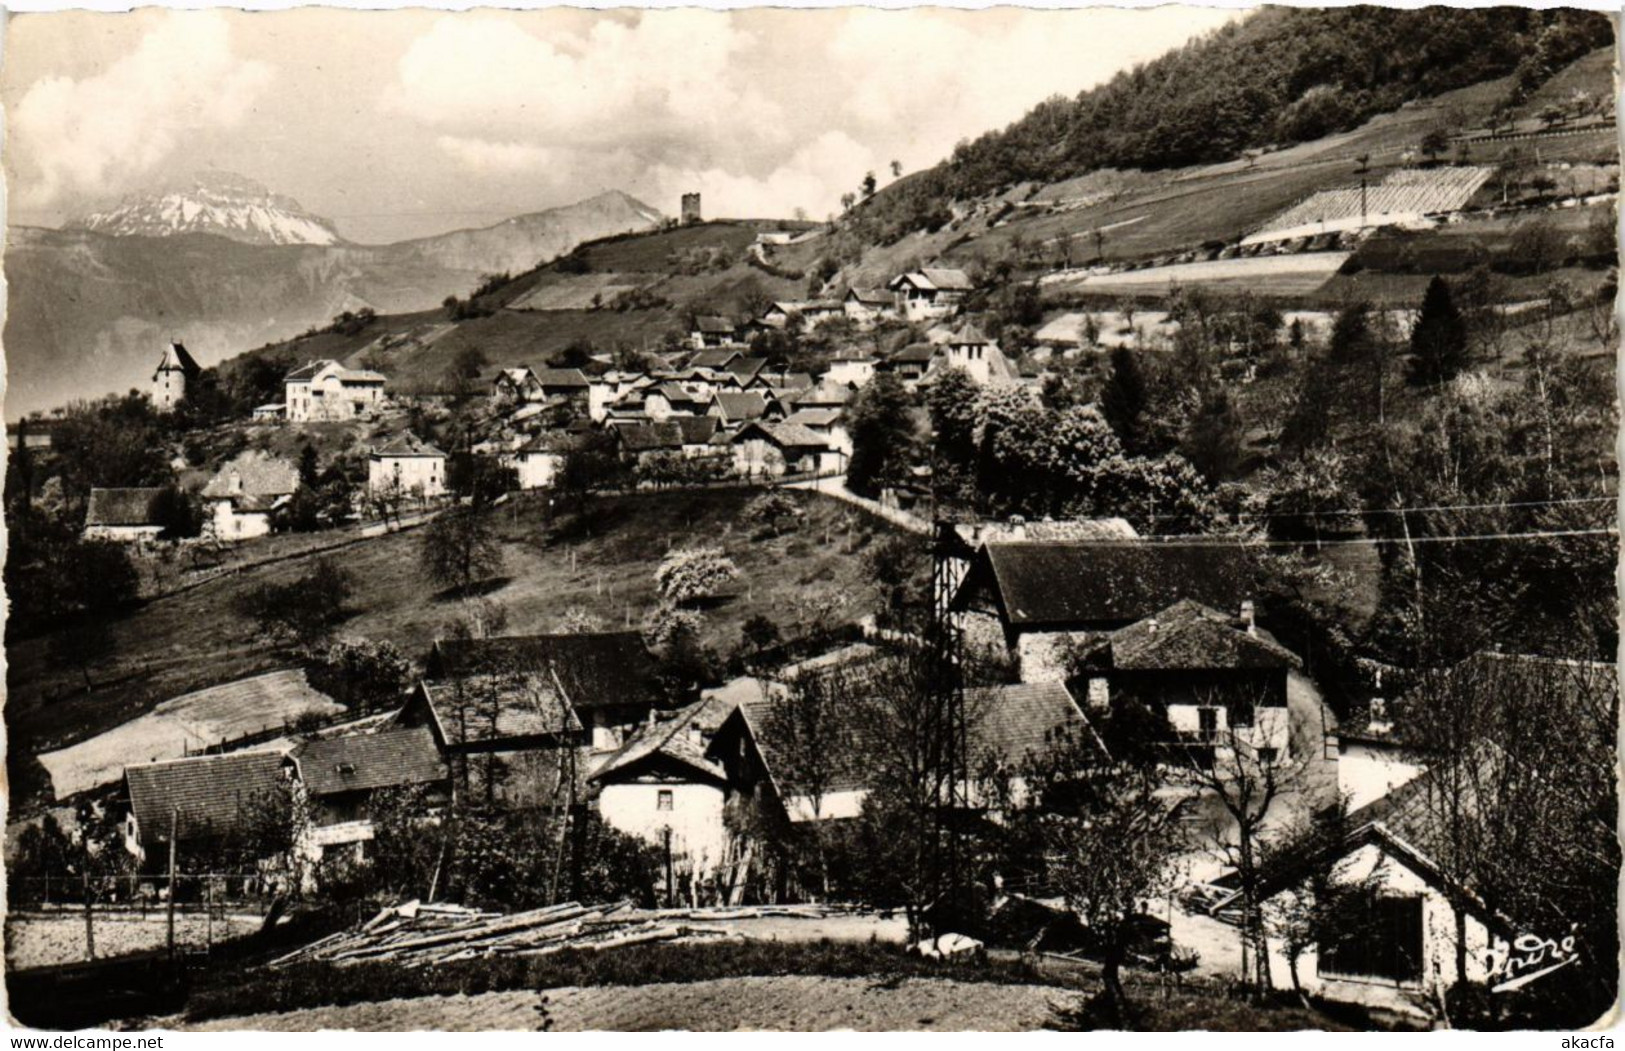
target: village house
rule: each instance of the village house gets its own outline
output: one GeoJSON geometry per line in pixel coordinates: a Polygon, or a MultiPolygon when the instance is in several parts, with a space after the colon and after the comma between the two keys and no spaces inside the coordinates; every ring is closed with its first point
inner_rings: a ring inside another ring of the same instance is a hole
{"type": "Polygon", "coordinates": [[[277,751],[262,750],[200,756],[131,765],[125,768],[123,793],[129,809],[122,834],[125,848],[136,857],[143,871],[159,871],[167,862],[167,852],[172,838],[179,853],[205,852],[225,846],[253,845],[271,838],[270,831],[293,801],[298,774],[296,760],[277,751]]]}
{"type": "Polygon", "coordinates": [[[368,493],[374,495],[394,493],[422,500],[438,498],[446,493],[446,453],[406,431],[386,444],[371,448],[368,466],[368,493]]]}
{"type": "Polygon", "coordinates": [[[849,459],[853,449],[851,438],[843,422],[844,418],[842,410],[835,408],[798,408],[784,419],[784,424],[803,427],[822,437],[832,447],[849,459]]]}
{"type": "Polygon", "coordinates": [[[698,350],[690,356],[686,364],[691,368],[699,368],[713,370],[726,370],[731,363],[745,355],[739,349],[704,349],[698,350]]]}
{"type": "Polygon", "coordinates": [[[764,387],[769,385],[765,372],[767,359],[763,357],[741,356],[730,362],[723,370],[733,376],[735,381],[741,390],[759,386],[764,387]]]}
{"type": "Polygon", "coordinates": [[[1081,646],[1097,642],[1101,636],[1150,617],[1186,598],[1213,608],[1239,610],[1255,590],[1253,558],[1243,546],[1229,543],[1178,544],[1123,541],[986,542],[974,557],[951,603],[969,637],[1004,646],[1017,665],[1020,682],[1063,681],[1067,677],[1069,658],[1081,646]]]}
{"type": "Polygon", "coordinates": [[[877,355],[858,348],[845,348],[832,355],[823,377],[823,382],[853,388],[861,388],[873,379],[878,361],[877,355]]]}
{"type": "Polygon", "coordinates": [[[676,382],[668,381],[643,392],[643,413],[649,420],[659,422],[678,416],[689,416],[701,414],[707,411],[708,401],[676,382]]]}
{"type": "Polygon", "coordinates": [[[846,457],[824,437],[802,426],[763,420],[756,420],[739,427],[730,440],[734,453],[734,470],[740,476],[749,479],[775,478],[788,474],[837,474],[845,469],[846,457]]]}
{"type": "Polygon", "coordinates": [[[851,387],[832,380],[827,375],[822,381],[815,385],[796,392],[793,397],[794,409],[843,409],[852,399],[856,391],[851,387]]]}
{"type": "Polygon", "coordinates": [[[529,367],[514,367],[499,369],[492,383],[491,398],[497,405],[510,406],[540,400],[542,396],[541,386],[534,372],[529,367]]]}
{"type": "Polygon", "coordinates": [[[1019,372],[1006,356],[996,342],[991,339],[973,322],[966,322],[945,341],[932,363],[931,373],[946,368],[960,368],[977,386],[1004,385],[1020,382],[1019,372]]]}
{"type": "Polygon", "coordinates": [[[293,464],[263,451],[250,449],[245,451],[221,467],[200,493],[207,512],[206,530],[219,540],[236,541],[265,535],[271,532],[273,514],[281,508],[299,487],[298,471],[293,464]]]}
{"type": "Polygon", "coordinates": [[[515,470],[520,490],[550,488],[554,483],[567,455],[585,444],[581,435],[563,431],[546,431],[531,438],[515,450],[502,458],[503,465],[515,470]]]}
{"type": "Polygon", "coordinates": [[[690,337],[691,343],[696,351],[726,347],[737,342],[737,327],[730,319],[714,315],[700,315],[695,317],[690,337]]]}
{"type": "Polygon", "coordinates": [[[451,797],[450,773],[429,728],[396,728],[392,726],[370,732],[340,734],[308,740],[292,752],[295,770],[308,801],[310,844],[328,859],[342,854],[357,862],[365,856],[365,845],[375,837],[372,806],[375,793],[387,789],[413,787],[423,790],[423,804],[430,807],[447,805],[451,797]]]}
{"type": "Polygon", "coordinates": [[[653,713],[668,707],[652,658],[637,631],[437,640],[425,663],[425,676],[395,721],[401,726],[429,726],[441,751],[449,757],[459,784],[511,805],[545,805],[558,801],[560,791],[579,789],[584,778],[605,756],[619,749],[653,713]]]}
{"type": "Polygon", "coordinates": [[[88,497],[83,535],[86,540],[109,540],[127,542],[155,540],[164,529],[160,516],[162,488],[92,488],[88,497]]]}
{"type": "Polygon", "coordinates": [[[289,373],[285,379],[286,418],[289,422],[350,420],[373,413],[382,407],[386,377],[375,371],[349,369],[332,360],[319,360],[307,364],[289,373]]]}
{"type": "Polygon", "coordinates": [[[172,412],[186,396],[189,384],[196,381],[202,370],[183,345],[176,341],[171,341],[164,350],[152,378],[150,396],[156,410],[161,413],[172,412]]]}
{"type": "Polygon", "coordinates": [[[1251,601],[1243,602],[1240,617],[1227,615],[1188,598],[1148,617],[1099,637],[1079,655],[1079,673],[1089,709],[1105,711],[1125,702],[1138,703],[1167,717],[1170,734],[1167,742],[1198,765],[1209,769],[1237,744],[1264,763],[1284,760],[1290,756],[1289,677],[1300,665],[1298,658],[1256,627],[1251,601]]]}
{"type": "Polygon", "coordinates": [[[884,289],[855,288],[849,290],[843,301],[844,314],[862,328],[869,328],[882,319],[894,319],[898,317],[897,294],[884,289]]]}
{"type": "Polygon", "coordinates": [[[899,349],[877,366],[877,370],[893,373],[905,389],[915,389],[925,377],[938,353],[937,347],[929,343],[913,343],[899,349]]]}
{"type": "Polygon", "coordinates": [[[955,313],[965,296],[975,288],[963,270],[943,268],[924,268],[897,276],[888,283],[888,289],[897,295],[904,317],[911,322],[916,322],[947,317],[955,313]]]}
{"type": "Polygon", "coordinates": [[[673,713],[656,714],[615,752],[602,759],[587,780],[596,789],[596,810],[606,824],[670,853],[676,880],[687,881],[711,877],[730,857],[731,836],[724,817],[728,785],[722,764],[706,754],[712,736],[733,707],[709,696],[673,713]]]}
{"type": "Polygon", "coordinates": [[[537,385],[543,399],[561,399],[579,411],[588,409],[591,381],[579,368],[545,368],[534,373],[537,385]]]}
{"type": "Polygon", "coordinates": [[[782,419],[785,411],[777,400],[762,391],[753,390],[734,392],[726,391],[715,393],[706,411],[708,415],[715,417],[723,427],[736,427],[751,421],[782,419]]]}

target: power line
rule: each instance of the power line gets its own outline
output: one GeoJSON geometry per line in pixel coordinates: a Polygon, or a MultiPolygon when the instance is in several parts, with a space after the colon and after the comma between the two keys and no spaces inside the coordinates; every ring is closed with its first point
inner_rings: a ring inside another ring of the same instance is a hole
{"type": "MultiPolygon", "coordinates": [[[[1455,543],[1610,535],[1618,535],[1617,527],[1588,529],[1535,531],[1518,533],[1497,533],[1456,536],[1420,536],[1409,538],[1372,537],[1322,540],[1257,540],[1245,539],[1229,540],[1225,538],[1196,534],[1161,537],[1154,536],[1139,538],[1139,542],[1192,547],[1233,547],[1237,546],[1301,548],[1312,545],[1317,547],[1350,546],[1411,545],[1433,543],[1455,543]]],[[[1136,542],[1125,540],[1117,543],[1131,543],[1136,542]]]]}
{"type": "MultiPolygon", "coordinates": [[[[1614,496],[1570,498],[1554,500],[1500,502],[1473,504],[1350,509],[1330,509],[1323,511],[1283,512],[1237,512],[1232,517],[1256,520],[1287,518],[1314,518],[1318,517],[1416,513],[1563,506],[1617,502],[1618,498],[1614,496]]],[[[1151,514],[1142,517],[1158,520],[1178,520],[1192,517],[1187,514],[1151,514]]]]}

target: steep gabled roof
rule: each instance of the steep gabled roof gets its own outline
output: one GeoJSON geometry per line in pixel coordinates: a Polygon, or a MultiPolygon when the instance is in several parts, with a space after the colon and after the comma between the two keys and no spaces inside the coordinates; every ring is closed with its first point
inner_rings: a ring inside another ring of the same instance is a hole
{"type": "Polygon", "coordinates": [[[193,376],[201,372],[201,368],[182,343],[171,341],[164,350],[156,372],[179,370],[188,376],[193,376]]]}
{"type": "Polygon", "coordinates": [[[293,752],[302,780],[312,796],[319,796],[380,788],[433,783],[448,778],[448,771],[427,726],[344,735],[308,741],[293,752]]]}
{"type": "Polygon", "coordinates": [[[975,287],[964,270],[948,268],[922,268],[919,272],[939,290],[956,291],[966,291],[971,290],[975,287]]]}
{"type": "Polygon", "coordinates": [[[92,488],[89,494],[85,520],[85,526],[154,526],[160,524],[156,519],[157,501],[163,488],[92,488]]]}
{"type": "Polygon", "coordinates": [[[404,432],[384,445],[373,447],[370,455],[374,458],[424,457],[433,458],[445,458],[446,454],[433,445],[418,438],[410,432],[404,432]]]}
{"type": "Polygon", "coordinates": [[[1298,657],[1268,637],[1236,627],[1235,618],[1190,599],[1183,599],[1164,610],[1111,633],[1103,642],[1109,647],[1112,667],[1127,670],[1239,669],[1282,669],[1298,666],[1298,657]]]}
{"type": "Polygon", "coordinates": [[[731,440],[736,443],[748,440],[753,437],[764,438],[780,449],[791,450],[826,450],[831,447],[826,437],[800,425],[757,420],[743,425],[733,436],[731,440]]]}
{"type": "Polygon", "coordinates": [[[713,396],[713,402],[722,413],[725,419],[734,422],[759,419],[766,414],[769,404],[768,399],[761,391],[717,391],[713,396]]]}
{"type": "Polygon", "coordinates": [[[767,359],[762,357],[741,357],[731,361],[724,369],[742,382],[748,382],[757,377],[763,370],[767,363],[767,359]]]}
{"type": "Polygon", "coordinates": [[[705,780],[725,785],[726,776],[721,764],[707,756],[703,740],[694,739],[709,729],[714,730],[721,720],[710,714],[717,706],[711,699],[702,699],[678,711],[642,727],[621,748],[604,760],[588,778],[593,781],[609,781],[625,775],[653,757],[663,757],[689,768],[705,780]]]}
{"type": "Polygon", "coordinates": [[[302,381],[309,381],[325,368],[337,364],[330,359],[319,359],[307,363],[302,366],[298,367],[286,374],[284,382],[288,383],[302,381]]]}
{"type": "Polygon", "coordinates": [[[677,427],[683,445],[702,445],[709,444],[722,425],[716,417],[709,415],[698,416],[677,416],[668,421],[677,427]]]}
{"type": "Polygon", "coordinates": [[[653,658],[638,632],[603,632],[594,633],[510,636],[473,640],[443,639],[435,643],[428,662],[430,676],[443,679],[501,667],[551,669],[574,708],[632,705],[662,706],[664,699],[653,658]]]}
{"type": "Polygon", "coordinates": [[[443,735],[447,747],[477,746],[506,741],[542,742],[550,739],[554,742],[582,728],[574,708],[561,696],[557,685],[545,668],[534,673],[473,671],[463,676],[421,681],[412,700],[400,713],[402,726],[420,727],[413,715],[420,701],[426,702],[434,731],[443,735]]]}
{"type": "Polygon", "coordinates": [[[799,408],[784,419],[783,424],[805,427],[811,429],[831,426],[842,417],[841,409],[828,407],[799,408]]]}
{"type": "Polygon", "coordinates": [[[719,334],[732,335],[736,327],[734,322],[724,317],[712,315],[700,315],[695,317],[694,322],[696,331],[707,334],[719,334]]]}
{"type": "Polygon", "coordinates": [[[994,342],[975,322],[967,320],[959,329],[954,332],[948,341],[952,345],[986,345],[994,342]]]}
{"type": "Polygon", "coordinates": [[[869,306],[895,306],[895,297],[893,293],[885,289],[877,288],[861,288],[855,287],[848,290],[846,300],[869,306]]]}
{"type": "Polygon", "coordinates": [[[1095,624],[1120,626],[1151,615],[1187,597],[1214,607],[1235,608],[1255,591],[1255,566],[1250,552],[1238,543],[1085,542],[1011,542],[987,544],[978,552],[954,600],[955,608],[970,609],[980,597],[990,598],[1009,625],[1028,628],[1095,624]]]}
{"type": "Polygon", "coordinates": [[[727,365],[735,359],[743,356],[740,351],[728,349],[709,349],[695,352],[687,363],[692,368],[725,369],[727,365]]]}
{"type": "Polygon", "coordinates": [[[893,353],[887,360],[891,365],[912,364],[927,364],[937,355],[937,347],[929,343],[914,343],[906,346],[893,353]]]}
{"type": "Polygon", "coordinates": [[[250,502],[292,494],[299,485],[298,472],[294,465],[265,451],[251,449],[243,452],[220,468],[201,492],[204,498],[231,498],[250,502]]]}
{"type": "Polygon", "coordinates": [[[826,380],[806,389],[796,392],[793,399],[795,405],[799,407],[831,407],[842,406],[850,402],[855,392],[851,387],[826,380]]]}
{"type": "Polygon", "coordinates": [[[684,443],[683,432],[675,418],[663,421],[642,423],[615,428],[624,451],[636,453],[680,449],[684,443]]]}
{"type": "Polygon", "coordinates": [[[250,831],[268,809],[280,805],[285,778],[283,772],[288,760],[279,752],[261,751],[208,755],[125,767],[125,782],[144,843],[168,842],[173,819],[177,841],[250,831]]]}

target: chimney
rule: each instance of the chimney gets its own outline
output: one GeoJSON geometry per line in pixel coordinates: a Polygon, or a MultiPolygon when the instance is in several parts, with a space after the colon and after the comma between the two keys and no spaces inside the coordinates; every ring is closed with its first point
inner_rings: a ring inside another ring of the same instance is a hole
{"type": "Polygon", "coordinates": [[[1249,599],[1241,602],[1240,613],[1243,626],[1248,635],[1256,635],[1255,606],[1253,600],[1249,599]]]}

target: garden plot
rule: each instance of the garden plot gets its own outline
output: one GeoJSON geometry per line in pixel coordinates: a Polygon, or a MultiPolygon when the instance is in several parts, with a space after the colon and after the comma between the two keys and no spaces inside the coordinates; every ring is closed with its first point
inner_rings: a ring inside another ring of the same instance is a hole
{"type": "Polygon", "coordinates": [[[95,737],[37,757],[50,776],[57,800],[121,780],[127,764],[174,759],[226,740],[285,726],[307,716],[326,718],[344,712],[345,708],[308,684],[303,669],[286,669],[211,687],[165,701],[150,712],[95,737]]]}
{"type": "Polygon", "coordinates": [[[1167,291],[1175,287],[1201,287],[1220,290],[1249,291],[1259,295],[1288,296],[1312,293],[1333,276],[1350,256],[1350,252],[1320,252],[1301,254],[1220,260],[1156,267],[1106,274],[1089,275],[1074,279],[1057,279],[1052,283],[1070,290],[1116,294],[1149,294],[1167,291]]]}
{"type": "Polygon", "coordinates": [[[543,311],[576,310],[592,309],[596,305],[609,305],[620,294],[637,290],[647,285],[648,281],[629,274],[613,273],[595,273],[576,275],[556,275],[509,305],[511,309],[543,311]]]}

